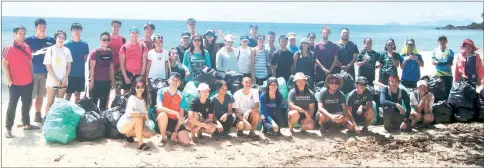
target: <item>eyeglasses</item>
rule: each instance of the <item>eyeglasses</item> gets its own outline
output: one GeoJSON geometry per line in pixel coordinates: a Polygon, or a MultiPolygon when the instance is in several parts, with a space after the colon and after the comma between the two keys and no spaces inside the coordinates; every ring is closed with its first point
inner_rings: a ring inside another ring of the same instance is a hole
{"type": "Polygon", "coordinates": [[[142,86],[138,85],[137,87],[136,85],[136,89],[144,89],[145,87],[146,86],[142,86]]]}
{"type": "Polygon", "coordinates": [[[104,42],[110,42],[110,38],[105,38],[101,40],[104,42]]]}

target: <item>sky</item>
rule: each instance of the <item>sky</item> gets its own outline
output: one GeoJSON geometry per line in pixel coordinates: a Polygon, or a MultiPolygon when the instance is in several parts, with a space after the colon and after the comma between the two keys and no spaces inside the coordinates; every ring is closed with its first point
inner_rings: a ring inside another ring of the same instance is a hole
{"type": "Polygon", "coordinates": [[[482,22],[481,14],[483,13],[484,2],[2,2],[2,16],[22,16],[88,18],[131,19],[162,20],[184,20],[193,16],[196,20],[205,21],[257,22],[302,23],[349,24],[362,24],[381,25],[389,23],[410,24],[417,24],[423,22],[442,20],[471,20],[477,22],[482,22]]]}

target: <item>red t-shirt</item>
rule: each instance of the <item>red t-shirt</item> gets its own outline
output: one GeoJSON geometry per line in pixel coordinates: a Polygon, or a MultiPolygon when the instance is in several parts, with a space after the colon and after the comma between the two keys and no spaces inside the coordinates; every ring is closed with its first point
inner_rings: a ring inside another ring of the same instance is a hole
{"type": "Polygon", "coordinates": [[[119,38],[113,38],[115,37],[111,36],[110,41],[111,39],[109,47],[113,52],[113,59],[114,67],[117,67],[119,64],[119,53],[120,49],[123,44],[123,38],[120,34],[118,37],[119,38]]]}
{"type": "Polygon", "coordinates": [[[113,55],[110,50],[103,50],[99,49],[96,49],[92,51],[90,55],[90,60],[96,61],[95,68],[94,80],[97,81],[109,81],[110,79],[110,66],[112,62],[112,59],[113,55]],[[97,52],[97,51],[100,50],[99,58],[97,52]]]}
{"type": "Polygon", "coordinates": [[[124,44],[119,51],[119,55],[124,54],[125,56],[125,65],[126,71],[127,71],[136,75],[140,75],[141,74],[142,64],[143,54],[147,54],[148,50],[147,47],[140,43],[133,43],[130,41],[124,44]],[[142,45],[144,46],[144,50],[142,54],[142,45]],[[123,48],[124,46],[126,49],[126,54],[123,48]]]}
{"type": "Polygon", "coordinates": [[[14,42],[14,44],[6,46],[2,51],[2,57],[8,61],[8,66],[12,80],[12,84],[22,86],[30,84],[33,80],[31,63],[32,61],[32,56],[30,47],[24,42],[20,44],[21,43],[14,42]]]}

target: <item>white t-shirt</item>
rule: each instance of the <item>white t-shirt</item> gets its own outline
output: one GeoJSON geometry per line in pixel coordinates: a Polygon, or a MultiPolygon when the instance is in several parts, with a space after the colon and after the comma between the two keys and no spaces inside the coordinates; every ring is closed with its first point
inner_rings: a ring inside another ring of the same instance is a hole
{"type": "Polygon", "coordinates": [[[256,106],[255,105],[255,104],[260,102],[258,90],[251,88],[251,89],[248,95],[247,95],[243,93],[243,89],[238,90],[234,95],[234,99],[233,108],[237,108],[240,114],[241,113],[242,114],[251,109],[256,106]]]}
{"type": "MultiPolygon", "coordinates": [[[[50,47],[46,50],[46,53],[44,59],[43,64],[52,66],[52,70],[57,80],[61,80],[66,76],[67,66],[68,63],[72,63],[73,61],[71,53],[69,49],[63,46],[62,48],[57,48],[55,45],[50,47]]],[[[46,85],[50,87],[52,87],[56,86],[54,79],[49,75],[48,74],[46,81],[46,85]]]]}
{"type": "Polygon", "coordinates": [[[251,73],[250,69],[251,55],[251,51],[250,47],[245,48],[245,49],[241,46],[236,53],[238,57],[237,66],[238,64],[238,69],[240,73],[246,73],[244,74],[251,73]],[[239,54],[240,51],[240,56],[239,54]]]}
{"type": "Polygon", "coordinates": [[[163,49],[161,53],[157,53],[154,48],[148,52],[148,59],[151,60],[151,64],[150,71],[148,77],[149,78],[157,78],[166,79],[166,74],[167,76],[165,63],[168,59],[168,51],[163,49]]]}
{"type": "MultiPolygon", "coordinates": [[[[414,93],[410,93],[409,95],[410,99],[410,103],[413,109],[413,106],[418,106],[420,101],[417,98],[414,93]]],[[[429,106],[429,109],[432,110],[432,107],[433,103],[428,103],[427,106],[429,106]]],[[[434,97],[435,96],[431,95],[431,99],[430,102],[434,102],[434,97]]]]}

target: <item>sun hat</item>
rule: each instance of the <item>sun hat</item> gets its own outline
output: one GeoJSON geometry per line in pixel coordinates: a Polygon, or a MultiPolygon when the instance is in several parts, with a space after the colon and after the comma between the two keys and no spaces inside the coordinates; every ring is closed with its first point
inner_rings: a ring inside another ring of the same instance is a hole
{"type": "Polygon", "coordinates": [[[343,79],[339,76],[335,74],[331,74],[329,75],[328,75],[324,83],[327,88],[329,83],[329,82],[331,79],[335,79],[338,80],[339,84],[338,88],[341,88],[342,87],[344,83],[343,79]]]}
{"type": "Polygon", "coordinates": [[[224,38],[226,42],[227,41],[232,41],[233,43],[234,39],[233,35],[229,34],[227,34],[227,36],[226,34],[224,38]]]}
{"type": "Polygon", "coordinates": [[[303,74],[305,73],[299,72],[295,74],[294,77],[293,81],[301,80],[302,79],[307,80],[307,77],[303,74]]]}
{"type": "Polygon", "coordinates": [[[466,44],[471,46],[475,52],[476,51],[480,49],[479,48],[475,46],[474,42],[470,39],[465,39],[463,42],[461,48],[460,46],[461,50],[465,50],[465,46],[466,44]]]}

